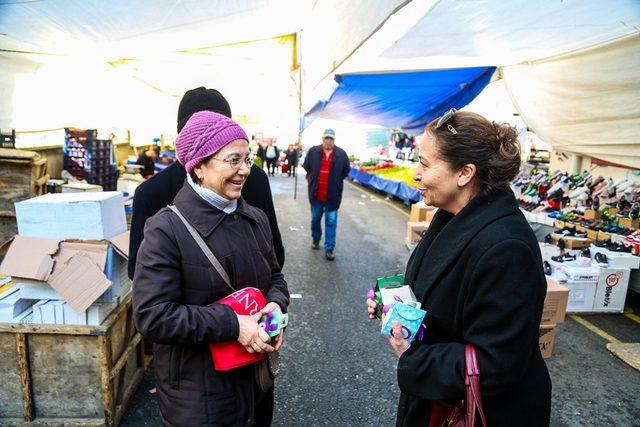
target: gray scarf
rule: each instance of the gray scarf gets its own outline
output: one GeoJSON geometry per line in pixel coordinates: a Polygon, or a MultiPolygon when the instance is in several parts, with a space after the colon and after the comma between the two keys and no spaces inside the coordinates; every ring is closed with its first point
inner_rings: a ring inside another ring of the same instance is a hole
{"type": "Polygon", "coordinates": [[[237,199],[229,200],[219,195],[213,191],[207,188],[201,186],[193,181],[190,175],[191,174],[187,174],[187,181],[197,194],[204,200],[216,208],[228,214],[233,213],[237,208],[237,199]]]}

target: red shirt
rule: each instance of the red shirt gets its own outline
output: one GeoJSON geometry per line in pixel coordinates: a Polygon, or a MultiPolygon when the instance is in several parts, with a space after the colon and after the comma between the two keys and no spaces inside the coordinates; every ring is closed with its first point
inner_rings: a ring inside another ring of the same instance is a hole
{"type": "Polygon", "coordinates": [[[328,192],[329,178],[330,172],[335,150],[332,150],[328,157],[323,149],[321,156],[322,157],[318,180],[318,187],[316,196],[316,200],[326,202],[328,199],[328,192]]]}

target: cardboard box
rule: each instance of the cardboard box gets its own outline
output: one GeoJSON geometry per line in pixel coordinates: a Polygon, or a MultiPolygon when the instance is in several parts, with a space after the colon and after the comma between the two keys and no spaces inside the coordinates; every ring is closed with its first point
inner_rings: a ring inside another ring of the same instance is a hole
{"type": "Polygon", "coordinates": [[[557,244],[561,238],[565,244],[565,248],[570,249],[579,249],[590,246],[593,241],[587,238],[580,238],[564,236],[556,233],[551,233],[553,244],[557,244]]]}
{"type": "MultiPolygon", "coordinates": [[[[0,271],[12,277],[15,284],[36,293],[38,289],[48,293],[44,297],[55,296],[64,300],[78,313],[85,311],[98,299],[105,301],[115,301],[129,292],[132,285],[127,275],[128,232],[109,241],[77,241],[46,239],[16,236],[1,249],[7,252],[0,266],[0,271]],[[55,291],[55,295],[51,294],[51,290],[55,291]]],[[[30,296],[37,296],[33,292],[30,296]]]]}
{"type": "Polygon", "coordinates": [[[585,209],[585,211],[583,215],[585,218],[594,220],[600,218],[600,212],[592,209],[585,209]]]}
{"type": "Polygon", "coordinates": [[[623,312],[630,278],[630,269],[601,268],[601,273],[596,288],[593,306],[593,312],[604,312],[619,313],[623,312]]]}
{"type": "Polygon", "coordinates": [[[22,298],[19,291],[17,292],[12,292],[5,295],[0,301],[0,322],[4,323],[7,322],[11,322],[27,310],[31,309],[33,305],[38,301],[36,300],[26,299],[22,298]]]}
{"type": "Polygon", "coordinates": [[[551,260],[548,261],[552,270],[552,278],[561,283],[565,281],[580,282],[597,282],[600,275],[600,271],[599,267],[593,266],[588,258],[579,259],[579,260],[561,263],[551,260]],[[582,262],[586,260],[586,264],[582,262]]]}
{"type": "Polygon", "coordinates": [[[602,248],[592,244],[590,247],[590,253],[592,261],[595,257],[596,253],[602,253],[607,256],[608,263],[608,267],[612,268],[635,269],[640,269],[640,257],[627,253],[611,251],[605,248],[602,248]]]}
{"type": "Polygon", "coordinates": [[[619,225],[629,228],[633,229],[637,229],[640,228],[640,221],[637,219],[633,220],[629,218],[625,218],[623,217],[618,220],[619,225]]]}
{"type": "Polygon", "coordinates": [[[554,325],[564,322],[567,308],[569,293],[569,289],[566,287],[561,285],[555,280],[547,276],[547,293],[545,298],[541,322],[542,325],[554,325]]]}
{"type": "Polygon", "coordinates": [[[611,234],[605,232],[599,231],[598,232],[598,239],[597,237],[596,241],[606,241],[611,239],[611,234]]]}
{"type": "Polygon", "coordinates": [[[598,239],[598,231],[589,229],[587,229],[587,238],[593,241],[597,241],[598,239]]]}
{"type": "Polygon", "coordinates": [[[382,322],[381,327],[381,334],[390,337],[394,322],[399,322],[403,328],[403,336],[407,341],[412,342],[415,338],[422,324],[424,318],[427,312],[419,308],[403,304],[398,302],[393,305],[382,322]]]}
{"type": "Polygon", "coordinates": [[[546,325],[540,327],[539,332],[539,347],[543,358],[547,358],[551,357],[555,338],[556,332],[555,325],[546,325]]]}
{"type": "Polygon", "coordinates": [[[67,193],[90,192],[102,192],[104,188],[100,185],[84,183],[69,183],[61,185],[61,193],[67,193]]]}
{"type": "Polygon", "coordinates": [[[425,232],[429,226],[430,222],[407,222],[407,237],[406,239],[408,243],[415,244],[419,243],[422,237],[423,232],[425,232]]]}
{"type": "Polygon", "coordinates": [[[567,313],[584,312],[592,312],[593,310],[595,294],[597,282],[577,282],[567,281],[565,282],[559,282],[564,286],[569,289],[569,293],[567,305],[567,313]]]}
{"type": "Polygon", "coordinates": [[[416,203],[411,206],[411,210],[409,222],[430,222],[434,215],[437,210],[436,208],[431,206],[426,206],[422,201],[416,203]]]}
{"type": "Polygon", "coordinates": [[[112,238],[127,231],[127,227],[123,195],[119,192],[84,192],[80,193],[52,193],[15,203],[16,217],[19,235],[23,237],[35,237],[39,238],[97,240],[112,238]]]}
{"type": "Polygon", "coordinates": [[[581,225],[576,224],[575,228],[577,232],[587,233],[588,231],[589,230],[585,227],[581,225]]]}

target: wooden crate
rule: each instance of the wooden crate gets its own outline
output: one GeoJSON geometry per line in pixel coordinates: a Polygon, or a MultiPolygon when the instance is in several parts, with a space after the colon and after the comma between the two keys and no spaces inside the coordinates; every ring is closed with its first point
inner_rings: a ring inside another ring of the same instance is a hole
{"type": "Polygon", "coordinates": [[[143,376],[145,368],[142,337],[133,324],[131,297],[130,293],[100,327],[84,326],[0,323],[0,382],[0,426],[116,426],[122,417],[129,401],[136,390],[143,376]]]}
{"type": "Polygon", "coordinates": [[[44,194],[46,190],[46,183],[49,178],[47,171],[47,159],[32,151],[0,148],[0,215],[9,216],[15,214],[14,203],[36,196],[44,194]]]}

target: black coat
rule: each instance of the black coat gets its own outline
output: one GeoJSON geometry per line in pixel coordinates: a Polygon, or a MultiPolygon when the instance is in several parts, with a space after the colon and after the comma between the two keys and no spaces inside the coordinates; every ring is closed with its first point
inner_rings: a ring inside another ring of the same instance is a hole
{"type": "MultiPolygon", "coordinates": [[[[255,415],[254,410],[257,404],[253,365],[225,372],[214,371],[208,344],[238,340],[239,328],[236,316],[230,307],[214,302],[232,293],[178,217],[169,208],[164,208],[146,222],[144,239],[139,251],[133,286],[133,312],[136,326],[145,338],[154,343],[155,379],[161,417],[165,424],[179,426],[248,425],[255,415]]],[[[286,313],[289,299],[287,286],[275,256],[267,217],[262,211],[239,200],[236,212],[225,214],[202,199],[189,185],[185,184],[173,202],[185,217],[201,235],[227,272],[235,289],[251,286],[259,288],[268,300],[278,303],[286,313]]]]}
{"type": "MultiPolygon", "coordinates": [[[[334,147],[334,156],[329,177],[328,191],[327,210],[332,211],[338,210],[342,201],[343,183],[344,179],[348,176],[350,169],[350,165],[348,157],[345,151],[338,147],[334,147]]],[[[322,145],[317,145],[309,149],[302,166],[307,173],[306,177],[308,184],[308,193],[309,201],[313,204],[316,199],[318,185],[318,181],[323,152],[322,145]]]]}
{"type": "MultiPolygon", "coordinates": [[[[131,223],[128,272],[131,279],[133,279],[136,263],[137,252],[143,239],[143,233],[145,222],[163,208],[170,204],[185,182],[186,172],[183,166],[176,162],[140,185],[136,190],[134,197],[133,212],[131,223]]],[[[267,175],[262,169],[254,165],[242,189],[242,197],[249,204],[262,210],[268,217],[278,263],[282,268],[285,258],[285,254],[274,208],[271,192],[267,175]]]]}
{"type": "Polygon", "coordinates": [[[439,211],[409,260],[405,278],[428,313],[426,319],[427,331],[423,342],[414,342],[398,361],[398,380],[401,393],[397,422],[397,426],[424,426],[428,424],[429,400],[458,400],[464,398],[464,344],[471,343],[478,349],[484,405],[489,426],[542,426],[550,424],[551,381],[538,347],[539,327],[546,290],[546,285],[539,246],[511,191],[506,189],[475,198],[457,215],[439,211]]]}

